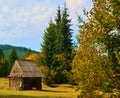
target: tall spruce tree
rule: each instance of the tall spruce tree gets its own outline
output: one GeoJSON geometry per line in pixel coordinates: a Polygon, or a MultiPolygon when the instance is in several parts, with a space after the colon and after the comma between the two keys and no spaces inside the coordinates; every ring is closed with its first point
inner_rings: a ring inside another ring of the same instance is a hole
{"type": "Polygon", "coordinates": [[[8,74],[8,65],[7,60],[5,60],[3,51],[0,47],[0,77],[7,76],[8,74]]]}
{"type": "Polygon", "coordinates": [[[61,20],[62,16],[60,6],[58,6],[58,9],[56,14],[58,15],[55,17],[55,26],[56,24],[55,30],[57,37],[56,35],[57,39],[56,37],[57,41],[57,45],[56,49],[57,47],[57,52],[58,54],[62,52],[62,40],[61,29],[62,31],[61,24],[61,20]]]}
{"type": "Polygon", "coordinates": [[[60,9],[60,7],[58,7],[57,14],[55,18],[56,28],[55,32],[56,30],[57,40],[56,38],[57,42],[57,59],[59,63],[58,64],[57,72],[56,77],[56,82],[59,83],[63,83],[67,82],[67,79],[64,72],[66,71],[70,71],[71,69],[71,68],[70,64],[72,60],[71,55],[72,57],[72,35],[71,24],[71,20],[69,19],[69,15],[68,10],[65,6],[63,10],[60,9]]]}
{"type": "Polygon", "coordinates": [[[56,66],[56,59],[55,55],[57,51],[56,48],[56,36],[55,29],[55,25],[52,21],[51,19],[48,27],[47,29],[46,27],[45,34],[43,40],[44,40],[42,45],[42,49],[44,56],[44,65],[45,65],[50,69],[54,69],[56,66]]]}
{"type": "Polygon", "coordinates": [[[42,45],[43,50],[42,50],[44,54],[44,64],[42,64],[48,66],[49,69],[54,69],[56,73],[55,80],[55,82],[59,83],[63,83],[67,82],[67,79],[65,75],[67,73],[63,73],[66,71],[70,71],[71,69],[71,68],[70,64],[72,60],[71,61],[72,47],[72,39],[71,20],[69,18],[68,9],[66,7],[62,10],[61,11],[60,7],[59,5],[57,12],[57,14],[55,18],[55,23],[54,23],[51,21],[50,20],[49,26],[46,30],[45,33],[43,41],[44,39],[44,41],[42,45]]]}
{"type": "Polygon", "coordinates": [[[26,58],[27,57],[31,54],[32,54],[32,50],[29,48],[26,54],[26,58]]]}
{"type": "Polygon", "coordinates": [[[72,27],[71,20],[70,18],[69,20],[69,16],[68,9],[65,7],[62,14],[61,24],[62,28],[61,26],[62,29],[61,34],[63,42],[62,45],[62,51],[66,53],[67,54],[71,54],[72,50],[72,32],[71,25],[72,27]]]}
{"type": "Polygon", "coordinates": [[[58,50],[58,54],[64,53],[68,54],[66,53],[70,53],[71,55],[72,49],[72,34],[71,23],[71,19],[69,19],[69,15],[68,10],[65,6],[64,8],[61,12],[60,6],[59,5],[57,12],[57,16],[55,18],[55,22],[56,26],[55,30],[57,35],[57,44],[58,48],[57,46],[58,50]]]}
{"type": "Polygon", "coordinates": [[[13,47],[10,52],[9,61],[9,71],[8,71],[9,73],[11,69],[15,60],[18,59],[17,53],[14,47],[13,47]]]}

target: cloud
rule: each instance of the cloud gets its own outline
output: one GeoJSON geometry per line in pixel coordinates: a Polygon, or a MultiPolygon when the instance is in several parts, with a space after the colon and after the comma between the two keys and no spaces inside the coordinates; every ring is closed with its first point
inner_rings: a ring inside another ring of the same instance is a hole
{"type": "MultiPolygon", "coordinates": [[[[55,9],[54,8],[54,7],[49,8],[43,5],[34,4],[32,5],[23,6],[15,7],[11,7],[10,5],[6,5],[4,6],[3,4],[0,8],[3,10],[0,10],[0,31],[2,31],[4,27],[5,29],[6,27],[6,31],[8,30],[7,28],[11,28],[11,30],[15,30],[16,28],[27,29],[32,29],[28,27],[31,25],[33,25],[33,27],[35,26],[40,28],[40,24],[44,26],[46,22],[46,20],[47,22],[49,18],[50,20],[50,15],[51,17],[55,9]],[[12,29],[11,27],[12,25],[12,29]]],[[[25,32],[20,32],[23,33],[25,32]]],[[[41,29],[43,29],[42,27],[41,29]]],[[[18,32],[17,30],[16,32],[18,32]]],[[[10,34],[10,31],[9,32],[10,34]]]]}
{"type": "Polygon", "coordinates": [[[0,38],[0,42],[1,44],[5,43],[16,44],[29,47],[30,45],[32,48],[38,46],[38,48],[41,42],[42,44],[42,39],[44,32],[45,29],[48,25],[50,18],[54,19],[58,6],[64,7],[64,3],[66,2],[66,6],[69,10],[71,19],[72,19],[72,24],[77,25],[77,17],[75,12],[79,13],[78,14],[82,12],[82,8],[83,6],[88,7],[87,5],[89,0],[0,0],[0,38]],[[28,46],[28,42],[30,43],[28,46]],[[36,45],[34,44],[35,42],[36,44],[36,45]]]}
{"type": "MultiPolygon", "coordinates": [[[[6,3],[6,0],[2,0],[2,5],[0,1],[0,35],[0,44],[17,44],[28,47],[31,47],[27,45],[29,40],[32,47],[33,44],[35,48],[36,47],[34,43],[32,42],[37,41],[35,42],[39,48],[38,49],[40,48],[40,43],[42,43],[42,37],[45,29],[49,21],[50,17],[52,17],[56,10],[56,6],[48,4],[43,4],[43,2],[39,2],[39,3],[34,0],[22,0],[22,3],[21,0],[14,1],[14,3],[6,3]]],[[[40,1],[42,0],[38,0],[40,1]]]]}
{"type": "Polygon", "coordinates": [[[82,2],[82,0],[66,0],[66,3],[69,8],[74,9],[78,8],[81,4],[82,2]]]}

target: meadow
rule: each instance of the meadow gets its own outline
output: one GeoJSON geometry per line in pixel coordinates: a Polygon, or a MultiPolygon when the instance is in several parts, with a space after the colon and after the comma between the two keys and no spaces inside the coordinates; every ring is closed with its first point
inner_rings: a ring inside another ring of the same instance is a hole
{"type": "Polygon", "coordinates": [[[80,92],[78,91],[76,91],[75,87],[72,86],[68,84],[61,84],[55,86],[57,87],[50,87],[46,86],[43,82],[42,89],[43,87],[42,91],[32,90],[20,91],[13,89],[9,88],[9,82],[8,78],[0,78],[0,98],[77,98],[77,97],[80,92]]]}

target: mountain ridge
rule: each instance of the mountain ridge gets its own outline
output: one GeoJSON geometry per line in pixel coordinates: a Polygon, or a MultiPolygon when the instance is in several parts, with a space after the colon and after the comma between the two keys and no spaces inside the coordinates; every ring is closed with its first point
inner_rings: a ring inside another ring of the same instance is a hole
{"type": "MultiPolygon", "coordinates": [[[[28,50],[30,50],[28,48],[20,46],[16,46],[5,44],[6,45],[0,44],[0,47],[3,51],[6,59],[7,58],[8,60],[10,53],[11,49],[14,47],[15,48],[19,59],[24,59],[28,50]]],[[[31,49],[32,53],[38,54],[39,52],[31,49]]]]}

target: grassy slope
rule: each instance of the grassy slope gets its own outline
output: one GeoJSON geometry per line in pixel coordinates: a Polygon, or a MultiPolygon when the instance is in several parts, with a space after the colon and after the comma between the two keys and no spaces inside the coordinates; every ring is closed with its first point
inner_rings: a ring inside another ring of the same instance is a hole
{"type": "Polygon", "coordinates": [[[19,91],[11,89],[8,87],[9,82],[7,78],[0,78],[0,94],[0,98],[77,98],[77,95],[80,93],[76,91],[74,91],[76,90],[69,85],[67,84],[62,84],[57,87],[52,88],[47,86],[44,84],[43,85],[43,90],[41,91],[37,91],[33,90],[29,91],[19,91]],[[1,88],[2,85],[3,88],[1,88]]]}

